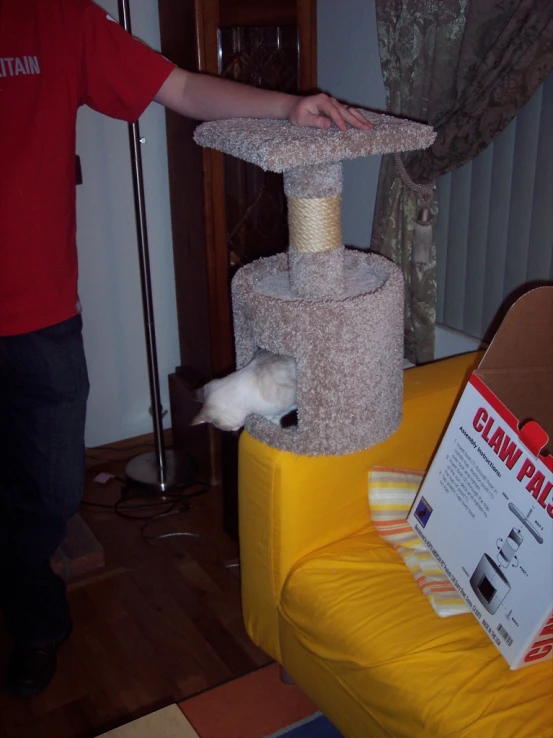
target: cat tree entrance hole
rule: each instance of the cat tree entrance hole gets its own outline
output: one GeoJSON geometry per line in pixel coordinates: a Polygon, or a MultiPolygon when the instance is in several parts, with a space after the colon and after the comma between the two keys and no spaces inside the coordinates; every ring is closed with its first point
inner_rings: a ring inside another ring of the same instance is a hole
{"type": "MultiPolygon", "coordinates": [[[[298,412],[297,407],[285,413],[279,420],[274,419],[270,420],[273,424],[281,429],[290,433],[297,431],[298,427],[298,412]]],[[[280,357],[293,360],[297,370],[297,358],[288,354],[278,353],[257,344],[254,344],[252,354],[252,362],[260,351],[268,351],[273,354],[280,357]]],[[[252,413],[252,417],[262,417],[252,413]]]]}

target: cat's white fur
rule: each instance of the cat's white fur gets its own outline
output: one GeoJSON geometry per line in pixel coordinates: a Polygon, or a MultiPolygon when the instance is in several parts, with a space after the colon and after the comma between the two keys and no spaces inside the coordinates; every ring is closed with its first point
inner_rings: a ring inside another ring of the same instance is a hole
{"type": "Polygon", "coordinates": [[[204,405],[191,424],[211,423],[221,430],[232,431],[240,429],[244,424],[247,416],[253,413],[261,415],[276,423],[285,415],[296,408],[296,362],[292,357],[278,355],[261,349],[244,368],[223,378],[213,380],[203,387],[203,395],[204,405]]]}

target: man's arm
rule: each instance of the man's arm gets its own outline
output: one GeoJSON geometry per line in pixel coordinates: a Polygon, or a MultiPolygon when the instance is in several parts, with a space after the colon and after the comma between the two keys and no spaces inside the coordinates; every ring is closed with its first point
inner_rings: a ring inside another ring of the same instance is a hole
{"type": "Polygon", "coordinates": [[[235,118],[261,118],[288,119],[293,125],[323,128],[329,128],[333,121],[342,131],[347,128],[347,123],[357,128],[368,129],[373,127],[364,117],[353,108],[349,108],[323,93],[307,97],[303,97],[265,90],[213,76],[188,72],[176,67],[171,73],[156,95],[155,101],[176,112],[190,118],[201,121],[235,118]]]}

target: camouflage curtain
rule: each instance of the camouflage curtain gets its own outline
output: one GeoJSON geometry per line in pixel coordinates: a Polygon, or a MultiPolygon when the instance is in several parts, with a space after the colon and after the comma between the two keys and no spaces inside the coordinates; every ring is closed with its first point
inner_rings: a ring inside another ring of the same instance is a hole
{"type": "MultiPolygon", "coordinates": [[[[409,177],[414,183],[431,185],[440,176],[470,161],[499,135],[541,84],[553,67],[553,0],[375,0],[380,56],[389,110],[394,114],[427,122],[437,130],[437,139],[430,149],[401,156],[409,177]]],[[[400,176],[393,155],[387,155],[382,161],[375,210],[371,248],[401,265],[405,279],[405,355],[416,364],[432,360],[434,353],[434,332],[436,308],[436,272],[434,243],[426,260],[414,259],[413,237],[422,202],[400,176]]],[[[432,220],[438,216],[438,204],[434,197],[431,207],[432,220]]]]}

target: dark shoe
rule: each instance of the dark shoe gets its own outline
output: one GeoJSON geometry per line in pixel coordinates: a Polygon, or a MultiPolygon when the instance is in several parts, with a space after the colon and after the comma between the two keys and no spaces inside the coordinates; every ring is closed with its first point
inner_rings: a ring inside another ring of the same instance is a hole
{"type": "Polygon", "coordinates": [[[46,688],[54,676],[57,666],[57,653],[62,644],[70,637],[72,630],[71,628],[66,635],[60,639],[40,647],[24,646],[16,646],[11,655],[6,672],[5,688],[13,696],[19,698],[29,698],[36,695],[46,688]]]}

